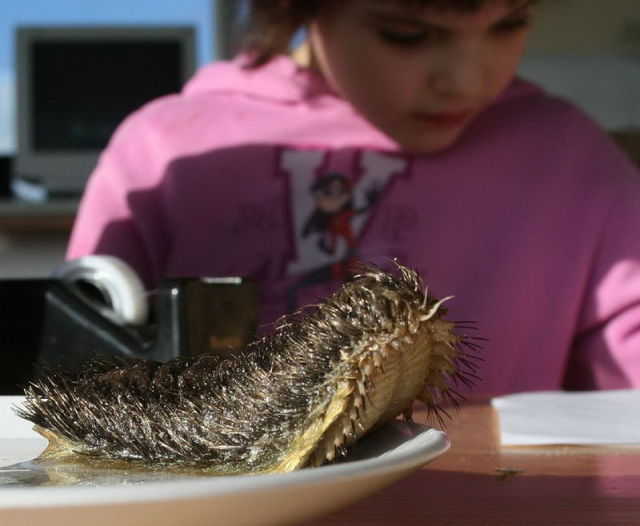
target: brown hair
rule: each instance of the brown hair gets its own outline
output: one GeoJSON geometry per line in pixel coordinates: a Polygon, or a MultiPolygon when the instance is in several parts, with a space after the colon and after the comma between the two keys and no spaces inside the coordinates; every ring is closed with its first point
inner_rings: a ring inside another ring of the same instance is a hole
{"type": "MultiPolygon", "coordinates": [[[[287,51],[290,43],[295,33],[314,18],[320,9],[333,1],[347,1],[345,0],[249,0],[249,17],[243,49],[251,54],[251,60],[247,67],[254,68],[263,65],[276,55],[287,51]]],[[[466,11],[472,11],[478,8],[485,0],[394,0],[400,3],[419,8],[428,6],[433,7],[466,11]]],[[[519,0],[509,0],[515,3],[519,0]]]]}

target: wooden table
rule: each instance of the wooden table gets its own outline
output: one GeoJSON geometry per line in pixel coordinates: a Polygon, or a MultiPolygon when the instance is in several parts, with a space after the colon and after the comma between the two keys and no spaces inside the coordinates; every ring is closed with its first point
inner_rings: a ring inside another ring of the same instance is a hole
{"type": "MultiPolygon", "coordinates": [[[[328,517],[309,523],[305,526],[336,525],[476,525],[516,525],[640,525],[640,447],[598,447],[558,446],[501,448],[499,444],[497,415],[487,403],[467,406],[455,414],[446,429],[452,443],[451,449],[433,462],[384,490],[328,517]]],[[[424,422],[425,413],[416,413],[413,419],[424,422]]]]}

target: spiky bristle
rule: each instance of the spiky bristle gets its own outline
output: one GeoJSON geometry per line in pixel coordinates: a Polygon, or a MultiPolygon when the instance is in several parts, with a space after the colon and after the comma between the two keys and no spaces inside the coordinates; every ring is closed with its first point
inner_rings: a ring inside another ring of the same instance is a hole
{"type": "Polygon", "coordinates": [[[403,413],[409,419],[415,398],[424,402],[442,424],[447,413],[441,406],[443,400],[457,403],[462,397],[450,383],[472,384],[475,377],[474,351],[477,346],[458,333],[454,324],[443,319],[442,301],[427,296],[416,272],[400,265],[394,275],[368,264],[335,294],[317,304],[282,319],[274,332],[231,359],[208,356],[176,359],[166,363],[134,361],[119,363],[95,362],[79,373],[56,371],[31,385],[26,392],[26,402],[19,414],[58,439],[66,447],[86,454],[159,464],[196,464],[231,473],[297,469],[302,466],[321,464],[340,456],[367,431],[403,413]]]}

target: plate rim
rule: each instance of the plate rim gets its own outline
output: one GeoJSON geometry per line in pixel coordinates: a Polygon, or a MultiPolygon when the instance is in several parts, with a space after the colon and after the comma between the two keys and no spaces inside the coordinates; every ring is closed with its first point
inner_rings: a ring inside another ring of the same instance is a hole
{"type": "MultiPolygon", "coordinates": [[[[355,480],[394,474],[405,474],[426,464],[448,450],[450,446],[449,436],[443,431],[423,424],[396,419],[385,426],[406,427],[410,425],[420,430],[416,435],[383,453],[374,457],[310,468],[284,473],[271,473],[249,474],[220,477],[188,477],[166,481],[152,481],[133,486],[110,485],[50,487],[13,487],[0,488],[0,511],[9,509],[78,507],[102,505],[119,505],[220,497],[287,488],[304,485],[310,486],[345,479],[355,480]]],[[[38,440],[35,436],[28,440],[38,440]]]]}

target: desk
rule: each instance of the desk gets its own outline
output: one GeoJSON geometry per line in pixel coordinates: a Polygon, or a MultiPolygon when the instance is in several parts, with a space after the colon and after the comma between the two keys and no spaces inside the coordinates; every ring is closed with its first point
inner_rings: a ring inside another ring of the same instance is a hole
{"type": "Polygon", "coordinates": [[[27,203],[12,199],[0,199],[0,279],[19,278],[35,278],[48,277],[63,261],[66,247],[78,204],[77,199],[63,199],[42,203],[27,203]]]}
{"type": "MultiPolygon", "coordinates": [[[[452,441],[451,449],[433,462],[379,493],[318,521],[310,522],[305,526],[348,525],[395,525],[474,525],[534,526],[541,525],[640,525],[640,447],[584,447],[572,446],[499,448],[497,416],[488,404],[469,405],[454,414],[446,430],[452,441]]],[[[424,421],[425,413],[414,414],[415,421],[424,421]]]]}
{"type": "Polygon", "coordinates": [[[72,226],[79,203],[78,199],[61,199],[49,201],[42,203],[30,203],[4,197],[0,202],[0,231],[10,234],[22,235],[33,233],[43,233],[54,234],[59,233],[67,235],[72,226]]]}

